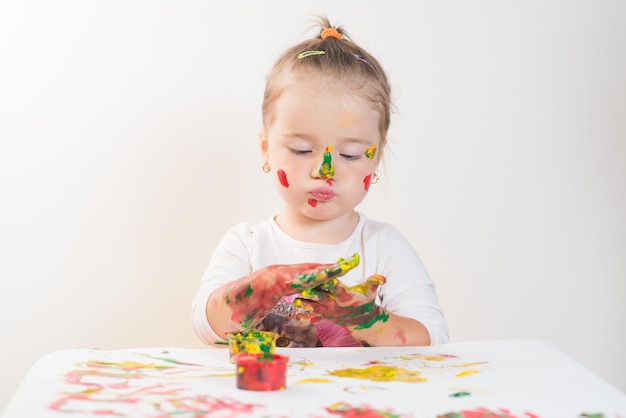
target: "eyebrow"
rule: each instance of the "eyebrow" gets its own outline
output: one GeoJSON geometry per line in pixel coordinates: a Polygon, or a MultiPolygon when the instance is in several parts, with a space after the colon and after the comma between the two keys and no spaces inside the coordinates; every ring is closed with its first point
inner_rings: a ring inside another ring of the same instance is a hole
{"type": "MultiPolygon", "coordinates": [[[[338,141],[342,144],[347,143],[354,143],[361,144],[367,146],[371,146],[377,143],[370,140],[362,138],[355,138],[349,137],[347,138],[343,138],[338,141]]],[[[310,135],[294,132],[292,133],[283,133],[283,137],[291,139],[300,139],[312,142],[318,142],[310,135]]]]}

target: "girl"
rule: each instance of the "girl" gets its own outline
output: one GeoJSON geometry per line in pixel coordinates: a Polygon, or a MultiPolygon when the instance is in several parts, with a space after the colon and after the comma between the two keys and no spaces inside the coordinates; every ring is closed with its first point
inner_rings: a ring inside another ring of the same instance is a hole
{"type": "Polygon", "coordinates": [[[387,77],[376,59],[352,41],[341,27],[332,27],[327,18],[320,18],[320,35],[288,49],[277,61],[268,77],[262,107],[263,126],[258,137],[264,162],[263,171],[271,175],[284,204],[282,212],[260,224],[238,224],[227,233],[216,249],[193,302],[192,313],[194,329],[202,341],[208,344],[223,342],[229,332],[254,329],[272,331],[277,334],[277,345],[293,347],[346,346],[434,345],[448,342],[447,325],[438,303],[435,287],[411,245],[395,227],[369,218],[355,210],[377,178],[376,171],[385,147],[390,120],[391,94],[387,77]]]}

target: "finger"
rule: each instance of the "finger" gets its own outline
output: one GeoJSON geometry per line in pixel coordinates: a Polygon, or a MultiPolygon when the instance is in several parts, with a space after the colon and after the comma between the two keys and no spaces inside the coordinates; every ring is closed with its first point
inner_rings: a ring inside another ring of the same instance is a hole
{"type": "Polygon", "coordinates": [[[318,286],[313,288],[308,288],[301,291],[299,297],[317,302],[319,303],[326,304],[331,301],[337,300],[337,297],[330,291],[325,290],[318,286]]]}
{"type": "Polygon", "coordinates": [[[333,265],[326,270],[329,278],[333,278],[340,277],[344,275],[349,271],[353,269],[359,265],[360,261],[360,256],[357,254],[355,254],[347,259],[341,258],[333,265]]]}
{"type": "Polygon", "coordinates": [[[298,298],[294,299],[293,303],[294,307],[302,309],[306,311],[310,314],[314,314],[315,310],[321,306],[322,305],[318,302],[311,299],[298,297],[298,298]]]}
{"type": "Polygon", "coordinates": [[[382,285],[386,283],[386,278],[382,275],[378,274],[369,277],[366,282],[368,285],[377,287],[382,285]]]}
{"type": "Polygon", "coordinates": [[[342,291],[354,294],[357,293],[366,296],[370,296],[376,293],[378,287],[385,283],[386,283],[386,278],[380,274],[376,274],[371,276],[364,282],[348,288],[338,289],[339,291],[334,292],[337,297],[341,300],[342,291]]]}
{"type": "Polygon", "coordinates": [[[314,287],[328,280],[328,276],[327,271],[333,265],[319,265],[319,267],[315,269],[307,271],[299,270],[295,271],[295,278],[291,287],[294,289],[299,290],[314,287]]]}

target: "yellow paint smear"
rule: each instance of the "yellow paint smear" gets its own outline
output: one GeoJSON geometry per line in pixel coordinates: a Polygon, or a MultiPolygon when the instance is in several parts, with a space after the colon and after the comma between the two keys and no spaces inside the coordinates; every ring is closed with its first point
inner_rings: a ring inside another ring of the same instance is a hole
{"type": "Polygon", "coordinates": [[[327,383],[332,382],[332,380],[324,378],[310,378],[306,379],[303,379],[297,382],[296,383],[296,384],[315,383],[327,383]]]}
{"type": "Polygon", "coordinates": [[[422,375],[422,372],[409,370],[396,367],[380,365],[376,365],[360,369],[355,368],[341,369],[329,372],[330,375],[341,377],[349,377],[375,381],[393,381],[416,382],[424,382],[428,379],[422,375]]]}
{"type": "Polygon", "coordinates": [[[455,377],[463,377],[479,373],[481,372],[478,370],[472,369],[474,370],[466,370],[456,374],[455,377]]]}

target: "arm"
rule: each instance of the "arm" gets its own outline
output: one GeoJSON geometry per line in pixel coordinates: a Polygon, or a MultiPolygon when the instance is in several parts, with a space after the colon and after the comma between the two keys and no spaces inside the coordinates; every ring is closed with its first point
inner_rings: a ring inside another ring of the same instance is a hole
{"type": "Polygon", "coordinates": [[[384,322],[378,321],[369,328],[359,329],[354,329],[354,327],[347,327],[354,338],[360,341],[366,346],[429,346],[431,342],[429,333],[422,323],[414,319],[405,317],[388,312],[388,320],[384,322]]]}

